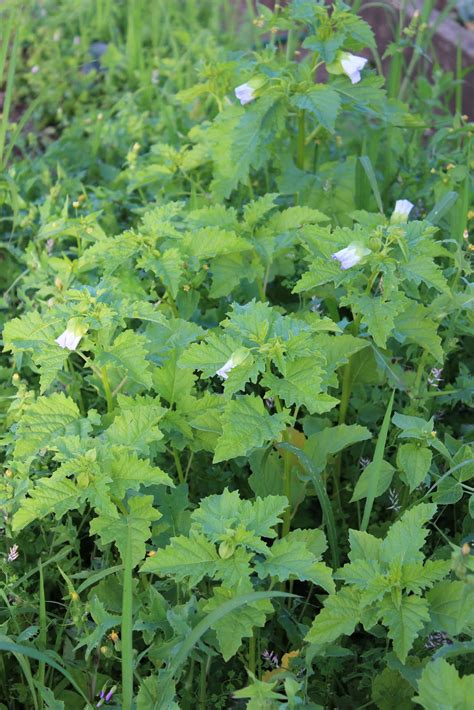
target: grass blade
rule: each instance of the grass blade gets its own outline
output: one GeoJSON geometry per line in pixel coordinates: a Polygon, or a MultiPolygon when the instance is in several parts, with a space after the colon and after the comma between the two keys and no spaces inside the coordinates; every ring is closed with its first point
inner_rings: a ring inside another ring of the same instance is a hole
{"type": "Polygon", "coordinates": [[[93,708],[86,696],[71,674],[64,668],[46,652],[42,652],[32,647],[22,645],[8,639],[9,638],[4,636],[0,638],[0,651],[16,654],[20,654],[38,661],[46,663],[64,676],[75,690],[79,693],[86,703],[86,708],[93,708]]]}
{"type": "Polygon", "coordinates": [[[320,503],[327,532],[329,545],[331,552],[334,569],[339,567],[339,554],[335,522],[331,503],[320,475],[316,470],[310,458],[299,448],[287,443],[281,443],[278,448],[288,450],[296,456],[310,477],[313,484],[320,503]]]}
{"type": "MultiPolygon", "coordinates": [[[[40,626],[38,641],[42,649],[45,649],[47,644],[47,623],[46,606],[43,568],[40,560],[38,567],[39,569],[39,628],[40,626]]],[[[44,686],[45,682],[45,661],[40,661],[38,669],[38,682],[44,686]]],[[[43,706],[43,702],[41,699],[40,705],[41,709],[43,706]]]]}
{"type": "Polygon", "coordinates": [[[224,603],[218,608],[211,612],[195,626],[189,636],[185,639],[178,652],[171,662],[169,668],[170,677],[174,677],[186,660],[190,652],[200,639],[214,623],[222,618],[229,613],[241,607],[260,600],[281,597],[295,597],[298,595],[275,591],[266,591],[262,592],[254,592],[238,596],[224,603]]]}
{"type": "Polygon", "coordinates": [[[446,212],[454,205],[458,197],[458,193],[453,191],[449,191],[437,202],[435,206],[426,217],[426,220],[431,222],[433,225],[437,225],[446,212]]]}
{"type": "Polygon", "coordinates": [[[363,518],[360,529],[366,532],[368,525],[373,505],[375,498],[375,494],[377,486],[377,481],[379,476],[385,448],[394,400],[395,390],[393,390],[391,397],[386,410],[378,439],[376,445],[370,479],[368,485],[368,489],[363,518]]]}
{"type": "Polygon", "coordinates": [[[133,701],[133,672],[134,668],[133,649],[133,593],[132,536],[130,524],[127,529],[127,544],[124,562],[123,577],[122,618],[122,623],[121,630],[122,634],[121,643],[122,683],[122,695],[123,693],[122,706],[123,710],[131,710],[133,701]]]}
{"type": "Polygon", "coordinates": [[[379,210],[382,215],[384,213],[382,200],[377,181],[374,169],[370,160],[369,156],[360,156],[359,160],[363,167],[368,179],[377,204],[379,210]]]}

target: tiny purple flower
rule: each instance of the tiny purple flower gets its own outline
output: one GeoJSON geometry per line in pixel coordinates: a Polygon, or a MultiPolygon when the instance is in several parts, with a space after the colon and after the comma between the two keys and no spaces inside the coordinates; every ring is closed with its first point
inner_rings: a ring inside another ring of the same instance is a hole
{"type": "Polygon", "coordinates": [[[262,654],[262,659],[274,667],[277,668],[279,667],[279,660],[277,654],[276,654],[272,651],[265,649],[262,654]]]}
{"type": "Polygon", "coordinates": [[[432,368],[428,377],[428,383],[432,386],[436,388],[440,388],[439,387],[440,382],[442,382],[442,378],[441,376],[443,372],[443,368],[438,368],[434,367],[436,368],[432,368]]]}
{"type": "Polygon", "coordinates": [[[14,544],[10,549],[7,558],[7,562],[10,563],[18,559],[19,555],[19,548],[17,544],[14,544]]]}

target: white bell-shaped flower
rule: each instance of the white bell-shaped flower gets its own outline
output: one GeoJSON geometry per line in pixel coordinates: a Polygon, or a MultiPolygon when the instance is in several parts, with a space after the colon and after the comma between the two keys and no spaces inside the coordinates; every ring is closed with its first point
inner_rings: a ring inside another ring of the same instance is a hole
{"type": "Polygon", "coordinates": [[[240,101],[241,105],[245,105],[253,101],[255,97],[254,90],[249,83],[245,83],[238,86],[234,90],[236,98],[240,101]]]}
{"type": "Polygon", "coordinates": [[[361,71],[365,66],[368,60],[363,57],[344,52],[341,56],[340,61],[343,71],[349,78],[353,84],[358,83],[361,79],[361,71]]]}
{"type": "Polygon", "coordinates": [[[360,262],[362,258],[370,254],[371,250],[360,244],[352,243],[341,250],[332,254],[332,258],[339,261],[342,270],[346,270],[360,262]]]}
{"type": "Polygon", "coordinates": [[[259,94],[261,89],[266,82],[266,78],[262,76],[255,76],[247,82],[236,87],[234,91],[236,98],[240,101],[241,105],[245,105],[253,101],[259,94]]]}
{"type": "Polygon", "coordinates": [[[87,332],[87,328],[79,318],[73,318],[69,320],[66,330],[54,341],[62,348],[75,351],[83,335],[87,332]]]}
{"type": "Polygon", "coordinates": [[[403,223],[407,222],[410,213],[414,206],[409,200],[403,199],[396,201],[395,207],[391,217],[391,223],[403,223]]]}
{"type": "Polygon", "coordinates": [[[231,356],[222,367],[217,370],[216,375],[227,381],[229,372],[239,365],[243,363],[247,358],[250,352],[245,348],[239,348],[233,352],[231,356]]]}

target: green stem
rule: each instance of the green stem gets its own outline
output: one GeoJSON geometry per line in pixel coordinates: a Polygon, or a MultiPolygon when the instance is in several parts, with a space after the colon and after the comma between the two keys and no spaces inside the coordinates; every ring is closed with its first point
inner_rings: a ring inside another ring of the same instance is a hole
{"type": "MultiPolygon", "coordinates": [[[[46,607],[43,570],[41,560],[38,565],[39,573],[39,621],[40,629],[38,638],[40,647],[43,651],[46,651],[47,635],[47,624],[46,607]]],[[[38,667],[38,681],[43,687],[45,683],[45,662],[41,661],[38,667]]],[[[39,697],[39,707],[43,709],[43,701],[41,697],[39,697]]]]}
{"type": "Polygon", "coordinates": [[[101,379],[102,383],[107,404],[107,412],[109,413],[113,412],[114,407],[113,402],[113,398],[111,390],[106,367],[101,368],[101,379]]]}
{"type": "Polygon", "coordinates": [[[429,354],[429,351],[426,349],[424,349],[421,357],[419,363],[415,379],[414,386],[414,390],[415,396],[419,399],[421,396],[422,383],[422,379],[429,354]]]}
{"type": "MultiPolygon", "coordinates": [[[[289,452],[285,451],[283,455],[284,463],[284,494],[288,500],[288,506],[284,513],[281,537],[285,537],[290,531],[292,514],[291,499],[291,461],[289,452]]],[[[286,438],[284,435],[284,439],[286,442],[286,438]]]]}
{"type": "Polygon", "coordinates": [[[289,62],[293,59],[295,48],[295,41],[296,37],[295,34],[295,30],[292,26],[288,32],[287,38],[286,55],[286,61],[289,62]]]}
{"type": "Polygon", "coordinates": [[[248,667],[248,669],[254,676],[256,669],[256,639],[254,633],[249,639],[248,667]]]}
{"type": "Polygon", "coordinates": [[[175,463],[178,476],[179,483],[181,484],[185,482],[185,477],[183,471],[182,465],[177,451],[176,451],[175,447],[172,447],[172,452],[175,463]]]}
{"type": "Polygon", "coordinates": [[[393,389],[391,397],[386,410],[378,438],[374,454],[372,472],[368,484],[368,489],[362,522],[360,530],[366,533],[373,505],[376,495],[377,482],[379,477],[389,429],[395,394],[393,389]]]}
{"type": "Polygon", "coordinates": [[[130,525],[128,526],[127,535],[127,543],[124,562],[123,581],[121,641],[122,651],[122,692],[123,696],[122,707],[123,710],[132,710],[133,694],[133,608],[132,571],[132,546],[130,525]]]}
{"type": "Polygon", "coordinates": [[[305,151],[306,144],[305,139],[305,111],[301,110],[298,116],[298,123],[297,146],[297,155],[296,164],[298,168],[302,170],[304,169],[305,151]]]}
{"type": "Polygon", "coordinates": [[[200,677],[199,702],[199,710],[206,710],[207,706],[207,677],[211,661],[211,657],[208,657],[201,662],[200,677]]]}
{"type": "MultiPolygon", "coordinates": [[[[284,473],[284,494],[288,500],[288,506],[284,514],[283,522],[281,532],[281,537],[285,537],[290,530],[292,514],[291,503],[291,459],[288,451],[283,451],[284,473]]],[[[274,396],[275,408],[280,414],[283,410],[281,402],[277,394],[274,396]]],[[[271,372],[271,365],[268,359],[266,367],[266,372],[271,372]]],[[[287,442],[287,437],[286,432],[283,435],[283,440],[287,442]]]]}

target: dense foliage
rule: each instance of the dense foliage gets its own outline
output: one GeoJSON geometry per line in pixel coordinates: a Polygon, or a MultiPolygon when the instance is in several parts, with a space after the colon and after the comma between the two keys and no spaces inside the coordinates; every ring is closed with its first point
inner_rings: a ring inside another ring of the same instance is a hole
{"type": "Polygon", "coordinates": [[[186,708],[468,708],[474,692],[473,426],[468,414],[473,398],[473,324],[469,258],[470,124],[461,111],[463,73],[442,74],[431,51],[430,1],[407,25],[403,13],[382,65],[371,28],[346,4],[298,0],[273,8],[220,1],[51,2],[2,5],[0,160],[1,308],[3,350],[0,377],[2,549],[0,664],[0,709],[71,709],[105,706],[136,710],[186,708]]]}

